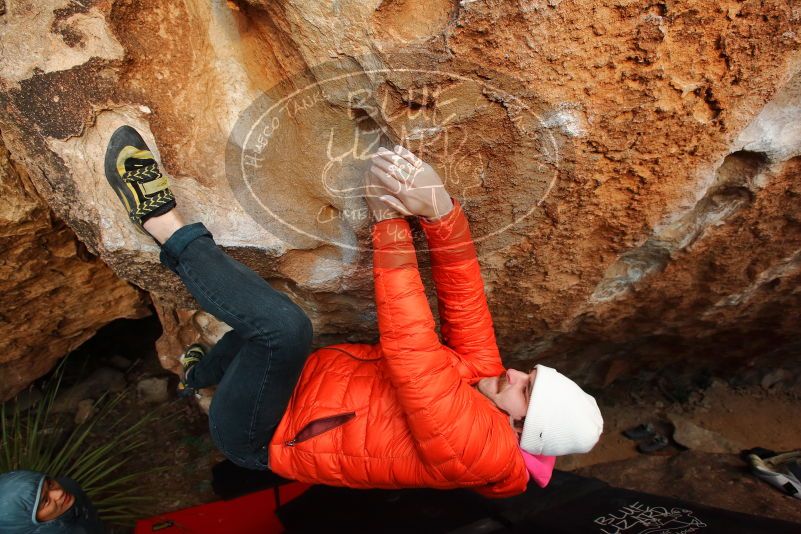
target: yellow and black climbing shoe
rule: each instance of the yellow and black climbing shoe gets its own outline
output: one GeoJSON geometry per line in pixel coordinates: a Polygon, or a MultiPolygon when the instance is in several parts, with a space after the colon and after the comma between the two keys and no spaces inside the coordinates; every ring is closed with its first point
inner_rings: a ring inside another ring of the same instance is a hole
{"type": "Polygon", "coordinates": [[[130,220],[141,230],[144,222],[151,217],[164,214],[176,206],[175,198],[168,186],[167,176],[161,173],[153,155],[138,132],[130,126],[122,126],[113,133],[108,145],[105,158],[105,173],[108,181],[127,210],[130,220]]]}
{"type": "Polygon", "coordinates": [[[178,397],[189,397],[193,396],[200,398],[199,392],[188,385],[187,381],[188,373],[205,355],[207,351],[206,347],[201,344],[197,343],[189,346],[179,359],[182,368],[178,388],[178,397]]]}

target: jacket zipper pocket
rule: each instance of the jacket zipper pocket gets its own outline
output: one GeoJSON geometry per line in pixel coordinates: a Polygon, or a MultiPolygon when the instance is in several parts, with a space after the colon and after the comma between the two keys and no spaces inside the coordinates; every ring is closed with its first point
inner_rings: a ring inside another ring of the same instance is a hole
{"type": "Polygon", "coordinates": [[[349,421],[356,416],[355,412],[349,412],[314,420],[306,424],[296,435],[293,439],[285,442],[284,444],[290,447],[294,446],[298,443],[308,440],[332,429],[342,425],[349,421]]]}
{"type": "Polygon", "coordinates": [[[336,347],[329,346],[324,348],[326,350],[332,350],[337,351],[343,353],[347,355],[353,359],[360,361],[370,362],[371,361],[378,361],[382,359],[381,357],[373,358],[360,358],[356,356],[350,352],[336,347]]]}

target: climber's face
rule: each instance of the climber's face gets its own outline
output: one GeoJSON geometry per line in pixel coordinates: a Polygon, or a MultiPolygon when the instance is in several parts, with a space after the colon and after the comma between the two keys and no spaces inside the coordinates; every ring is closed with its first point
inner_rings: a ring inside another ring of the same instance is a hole
{"type": "Polygon", "coordinates": [[[518,433],[522,433],[523,425],[528,409],[531,393],[536,375],[536,369],[528,373],[509,368],[497,377],[482,378],[476,385],[478,390],[487,397],[502,411],[509,415],[512,426],[518,433]]]}
{"type": "Polygon", "coordinates": [[[60,516],[70,508],[75,503],[75,497],[64,489],[57,481],[47,477],[42,486],[42,491],[36,513],[36,517],[37,521],[42,522],[53,520],[60,516]]]}

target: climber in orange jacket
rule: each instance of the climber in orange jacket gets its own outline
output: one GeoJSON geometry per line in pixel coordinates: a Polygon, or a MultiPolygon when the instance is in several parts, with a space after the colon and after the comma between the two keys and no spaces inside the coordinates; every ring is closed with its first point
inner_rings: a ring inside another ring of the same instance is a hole
{"type": "Polygon", "coordinates": [[[589,451],[602,431],[602,419],[594,399],[557,371],[539,364],[530,374],[502,367],[474,248],[461,206],[449,198],[437,173],[405,148],[380,149],[372,159],[366,191],[368,204],[376,222],[372,233],[376,304],[380,337],[378,344],[340,344],[322,348],[309,355],[310,322],[299,308],[246,267],[224,254],[201,223],[186,225],[175,210],[175,200],[150,151],[134,130],[123,126],[112,138],[107,155],[106,176],[130,211],[128,215],[160,244],[162,261],[178,274],[204,309],[234,328],[208,352],[195,345],[182,358],[187,391],[219,383],[209,411],[212,439],[233,463],[255,469],[267,469],[299,481],[364,488],[470,487],[489,497],[508,496],[523,492],[531,475],[540,486],[546,484],[556,455],[589,451]],[[439,338],[419,274],[410,227],[404,216],[418,216],[429,244],[443,340],[439,338]]]}

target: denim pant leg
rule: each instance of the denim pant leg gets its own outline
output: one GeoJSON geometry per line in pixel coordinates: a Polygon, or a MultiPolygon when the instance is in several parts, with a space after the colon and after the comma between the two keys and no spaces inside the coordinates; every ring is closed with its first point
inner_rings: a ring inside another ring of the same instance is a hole
{"type": "Polygon", "coordinates": [[[228,368],[245,343],[245,340],[240,337],[235,330],[230,330],[224,334],[220,340],[216,343],[200,361],[189,369],[186,379],[187,386],[194,389],[210,387],[219,384],[228,368]]]}
{"type": "Polygon", "coordinates": [[[287,297],[275,290],[253,271],[230,257],[215,244],[210,233],[200,222],[180,228],[162,247],[161,261],[178,274],[204,310],[230,325],[244,342],[226,370],[213,399],[209,414],[211,435],[218,448],[235,464],[252,469],[267,469],[267,446],[285,411],[310,350],[312,330],[310,322],[303,311],[287,297]]]}

